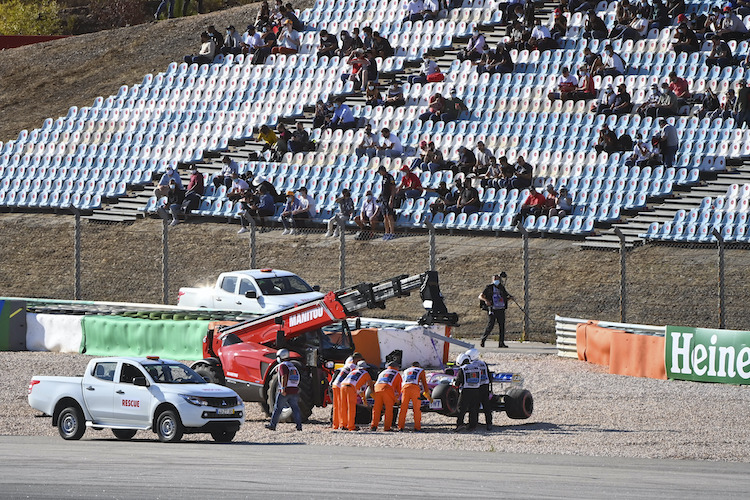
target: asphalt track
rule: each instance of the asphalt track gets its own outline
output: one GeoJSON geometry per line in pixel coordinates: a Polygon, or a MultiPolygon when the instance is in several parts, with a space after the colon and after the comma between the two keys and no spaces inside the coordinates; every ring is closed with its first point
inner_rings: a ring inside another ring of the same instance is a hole
{"type": "Polygon", "coordinates": [[[151,441],[120,442],[113,439],[84,439],[77,442],[67,442],[55,437],[0,437],[0,498],[145,498],[213,498],[501,498],[516,499],[555,498],[598,499],[641,498],[680,499],[746,498],[750,489],[750,474],[746,463],[736,463],[508,454],[497,452],[439,452],[401,449],[309,446],[299,443],[298,435],[290,430],[288,444],[258,444],[243,442],[216,444],[210,441],[167,444],[151,441]]]}

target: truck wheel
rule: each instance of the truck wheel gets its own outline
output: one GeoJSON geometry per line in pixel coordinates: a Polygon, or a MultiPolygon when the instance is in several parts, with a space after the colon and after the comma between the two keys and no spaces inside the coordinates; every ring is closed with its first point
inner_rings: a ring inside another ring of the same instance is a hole
{"type": "Polygon", "coordinates": [[[513,388],[508,391],[504,398],[505,404],[505,410],[508,417],[512,419],[527,419],[533,414],[533,398],[530,391],[518,388],[513,388]]]}
{"type": "Polygon", "coordinates": [[[457,389],[453,385],[447,384],[439,384],[433,389],[432,394],[433,400],[440,400],[443,409],[436,411],[440,414],[447,416],[456,416],[458,413],[458,402],[459,394],[457,389]]]}
{"type": "MultiPolygon", "coordinates": [[[[300,411],[302,423],[307,423],[312,413],[313,406],[312,379],[307,372],[301,370],[301,378],[299,388],[299,393],[298,404],[300,411]]],[[[275,401],[278,390],[278,377],[275,369],[270,376],[271,377],[268,390],[267,402],[269,410],[269,416],[271,415],[275,406],[275,401]]],[[[287,407],[281,411],[279,422],[294,422],[291,409],[287,407]]]]}
{"type": "Polygon", "coordinates": [[[225,385],[225,380],[222,371],[218,367],[210,365],[202,364],[197,366],[194,371],[203,378],[212,383],[221,385],[225,385]]]}
{"type": "Polygon", "coordinates": [[[178,442],[182,437],[184,430],[180,420],[176,413],[172,410],[163,411],[158,417],[157,420],[156,430],[159,440],[163,442],[178,442]]]}
{"type": "Polygon", "coordinates": [[[137,431],[132,429],[112,429],[113,433],[118,440],[128,440],[132,439],[135,435],[137,431]]]}
{"type": "Polygon", "coordinates": [[[219,429],[211,431],[211,435],[215,442],[222,443],[227,443],[232,441],[235,436],[237,431],[224,429],[219,429]]]}
{"type": "Polygon", "coordinates": [[[79,440],[84,434],[86,429],[83,415],[79,407],[75,406],[68,406],[61,411],[58,420],[58,430],[61,437],[66,440],[79,440]]]}

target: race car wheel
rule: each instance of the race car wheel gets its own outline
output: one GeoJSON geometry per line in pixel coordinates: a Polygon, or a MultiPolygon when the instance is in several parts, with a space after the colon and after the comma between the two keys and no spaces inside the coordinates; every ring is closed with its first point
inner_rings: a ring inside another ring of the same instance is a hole
{"type": "Polygon", "coordinates": [[[529,390],[517,388],[513,388],[508,391],[504,398],[505,402],[505,410],[508,417],[512,419],[527,419],[533,414],[533,398],[529,390]]]}
{"type": "Polygon", "coordinates": [[[211,435],[214,440],[219,443],[227,443],[232,441],[236,434],[236,431],[232,430],[222,429],[218,429],[211,432],[211,435]]]}
{"type": "Polygon", "coordinates": [[[447,384],[439,384],[433,389],[432,394],[433,400],[440,400],[442,409],[437,411],[440,414],[450,416],[456,416],[458,413],[458,400],[459,394],[457,389],[453,385],[447,384]]]}
{"type": "Polygon", "coordinates": [[[112,429],[114,436],[119,440],[128,440],[132,439],[135,435],[137,431],[132,429],[112,429]]]}
{"type": "Polygon", "coordinates": [[[210,383],[213,383],[221,385],[225,385],[225,380],[221,369],[215,366],[203,364],[195,367],[195,372],[210,383]]]}
{"type": "Polygon", "coordinates": [[[160,441],[165,442],[178,442],[182,437],[184,430],[181,422],[177,414],[172,410],[166,410],[159,415],[157,419],[156,432],[160,441]]]}
{"type": "MultiPolygon", "coordinates": [[[[300,370],[300,378],[298,404],[300,411],[302,423],[307,423],[312,413],[313,406],[312,379],[309,372],[300,370]]],[[[278,380],[277,371],[275,368],[270,377],[267,398],[267,403],[269,411],[268,415],[272,415],[275,405],[276,395],[278,391],[278,380]]],[[[279,422],[294,422],[291,408],[286,407],[281,412],[279,422]]]]}
{"type": "Polygon", "coordinates": [[[70,406],[65,408],[60,412],[57,423],[60,436],[66,440],[79,440],[84,434],[86,429],[83,414],[78,406],[70,406]]]}

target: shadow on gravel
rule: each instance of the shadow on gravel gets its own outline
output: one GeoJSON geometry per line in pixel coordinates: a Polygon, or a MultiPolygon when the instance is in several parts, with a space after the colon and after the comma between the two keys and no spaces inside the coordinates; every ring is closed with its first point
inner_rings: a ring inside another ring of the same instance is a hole
{"type": "Polygon", "coordinates": [[[503,430],[524,431],[544,431],[553,434],[575,434],[581,432],[618,433],[629,433],[634,431],[621,429],[605,429],[594,426],[566,424],[561,426],[557,424],[544,422],[537,422],[535,423],[522,424],[499,427],[503,430]]]}

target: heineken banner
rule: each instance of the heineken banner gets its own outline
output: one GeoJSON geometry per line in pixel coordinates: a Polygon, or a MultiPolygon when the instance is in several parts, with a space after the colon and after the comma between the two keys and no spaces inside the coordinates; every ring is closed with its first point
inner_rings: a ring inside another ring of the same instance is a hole
{"type": "Polygon", "coordinates": [[[667,377],[672,379],[739,384],[750,384],[750,332],[742,331],[666,326],[666,339],[665,360],[667,377]]]}

